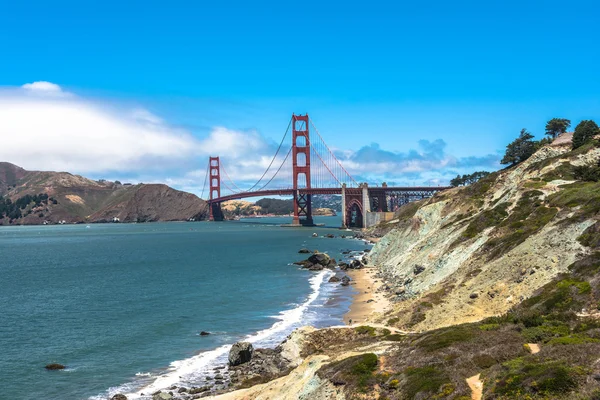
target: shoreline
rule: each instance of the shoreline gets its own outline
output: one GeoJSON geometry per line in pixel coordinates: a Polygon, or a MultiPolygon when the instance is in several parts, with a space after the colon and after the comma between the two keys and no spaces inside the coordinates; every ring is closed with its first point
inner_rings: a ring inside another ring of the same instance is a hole
{"type": "Polygon", "coordinates": [[[354,294],[350,310],[343,316],[343,322],[348,325],[354,325],[369,322],[375,314],[382,314],[390,308],[390,302],[385,296],[384,292],[380,290],[383,285],[380,279],[376,279],[377,269],[370,265],[363,268],[345,271],[352,280],[351,285],[358,292],[354,294]]]}

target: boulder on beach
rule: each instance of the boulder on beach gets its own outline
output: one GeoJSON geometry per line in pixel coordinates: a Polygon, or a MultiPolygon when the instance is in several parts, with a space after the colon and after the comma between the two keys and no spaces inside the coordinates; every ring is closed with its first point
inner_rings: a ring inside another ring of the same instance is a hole
{"type": "Polygon", "coordinates": [[[117,394],[112,397],[111,396],[111,400],[128,400],[127,396],[126,396],[123,394],[117,394]]]}
{"type": "Polygon", "coordinates": [[[236,342],[232,347],[229,353],[228,360],[230,366],[236,366],[250,361],[252,357],[253,351],[253,347],[251,343],[247,342],[236,342]]]}
{"type": "Polygon", "coordinates": [[[356,260],[356,259],[350,263],[349,268],[356,269],[360,269],[364,266],[360,260],[356,260]]]}
{"type": "Polygon", "coordinates": [[[342,277],[341,281],[341,285],[344,286],[348,286],[350,283],[351,279],[347,276],[346,275],[342,277]]]}
{"type": "Polygon", "coordinates": [[[331,283],[334,282],[340,282],[341,279],[340,278],[336,276],[333,276],[327,281],[331,283]]]}
{"type": "Polygon", "coordinates": [[[346,262],[340,262],[338,265],[338,267],[342,270],[346,270],[350,267],[349,266],[346,262]]]}
{"type": "Polygon", "coordinates": [[[198,388],[194,387],[190,389],[189,389],[188,393],[191,395],[193,395],[206,392],[206,391],[210,390],[210,386],[203,386],[198,388]]]}
{"type": "Polygon", "coordinates": [[[170,394],[166,392],[158,392],[160,393],[156,393],[152,396],[152,400],[169,400],[173,399],[173,396],[170,394]]]}
{"type": "Polygon", "coordinates": [[[64,365],[56,363],[52,363],[45,366],[45,369],[50,370],[61,370],[66,368],[64,365]]]}

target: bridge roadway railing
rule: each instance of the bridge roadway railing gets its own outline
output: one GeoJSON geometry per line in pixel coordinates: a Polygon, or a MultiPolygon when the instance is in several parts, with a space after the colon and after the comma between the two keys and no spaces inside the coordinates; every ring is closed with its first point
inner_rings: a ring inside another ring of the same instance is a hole
{"type": "MultiPolygon", "coordinates": [[[[368,187],[369,196],[373,197],[379,194],[384,194],[388,195],[396,193],[411,194],[411,195],[428,197],[437,192],[451,188],[449,187],[368,187]]],[[[208,201],[208,203],[220,203],[231,200],[254,197],[281,196],[293,196],[294,190],[290,188],[288,189],[277,189],[258,191],[242,192],[216,198],[208,201]]],[[[324,195],[342,195],[342,187],[333,187],[331,188],[321,188],[297,189],[301,194],[324,195]]],[[[345,188],[346,194],[357,195],[362,194],[362,188],[345,188]]]]}

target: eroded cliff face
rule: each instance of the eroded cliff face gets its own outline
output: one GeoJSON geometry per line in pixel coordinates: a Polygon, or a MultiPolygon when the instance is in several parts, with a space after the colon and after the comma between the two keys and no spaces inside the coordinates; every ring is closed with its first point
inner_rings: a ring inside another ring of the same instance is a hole
{"type": "Polygon", "coordinates": [[[600,148],[590,146],[574,152],[570,152],[570,144],[545,146],[522,164],[493,174],[473,185],[449,190],[417,205],[410,206],[398,216],[397,220],[378,228],[388,231],[371,251],[371,262],[378,266],[396,301],[394,313],[399,319],[399,326],[415,330],[424,330],[479,320],[488,316],[501,314],[533,293],[590,250],[578,240],[584,232],[598,221],[598,214],[594,201],[600,201],[598,183],[574,183],[573,167],[599,162],[600,148]]]}

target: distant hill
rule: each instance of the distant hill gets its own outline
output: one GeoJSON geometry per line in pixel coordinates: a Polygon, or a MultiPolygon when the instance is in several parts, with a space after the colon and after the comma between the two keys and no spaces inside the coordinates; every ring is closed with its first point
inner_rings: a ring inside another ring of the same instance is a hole
{"type": "Polygon", "coordinates": [[[163,184],[123,184],[119,182],[97,181],[65,172],[29,171],[10,163],[0,162],[0,225],[56,223],[63,221],[67,223],[108,222],[116,218],[123,222],[176,221],[193,219],[198,220],[206,218],[208,210],[206,202],[192,194],[173,189],[163,184]]]}
{"type": "MultiPolygon", "coordinates": [[[[290,215],[293,211],[293,199],[283,199],[263,198],[255,203],[239,200],[233,200],[222,203],[222,209],[226,218],[231,219],[244,216],[265,215],[290,215]]],[[[312,207],[313,215],[320,215],[325,216],[334,215],[341,210],[341,196],[333,195],[317,195],[312,197],[312,207]]]]}

